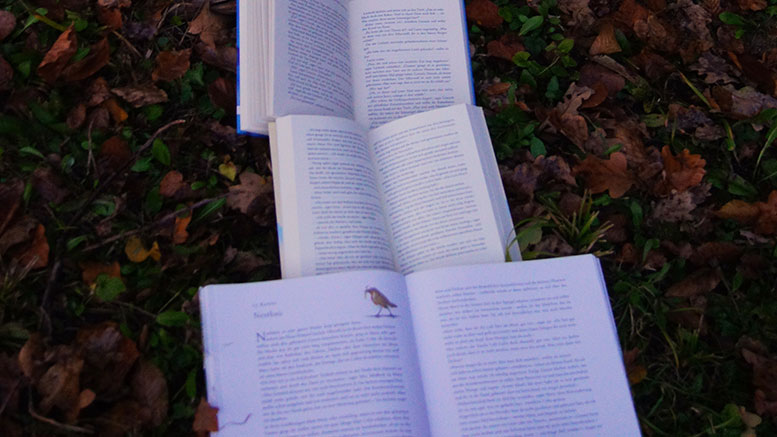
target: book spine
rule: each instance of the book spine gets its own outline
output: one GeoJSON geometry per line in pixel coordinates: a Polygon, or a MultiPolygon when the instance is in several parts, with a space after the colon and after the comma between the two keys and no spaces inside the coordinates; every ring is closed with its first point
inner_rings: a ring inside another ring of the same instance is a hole
{"type": "Polygon", "coordinates": [[[466,63],[468,71],[468,78],[470,85],[471,100],[470,104],[475,105],[476,99],[476,95],[475,91],[473,74],[472,69],[472,64],[468,31],[465,0],[461,0],[461,10],[464,40],[464,46],[467,59],[466,63]]]}

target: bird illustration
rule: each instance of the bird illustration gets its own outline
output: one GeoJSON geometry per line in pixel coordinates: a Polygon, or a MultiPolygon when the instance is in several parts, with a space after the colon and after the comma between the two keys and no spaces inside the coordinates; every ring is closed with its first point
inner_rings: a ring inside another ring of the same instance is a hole
{"type": "Polygon", "coordinates": [[[373,317],[380,317],[381,310],[385,308],[389,311],[390,317],[395,317],[391,312],[391,308],[395,308],[398,306],[393,303],[384,295],[377,289],[373,287],[366,287],[365,292],[365,298],[368,293],[371,296],[372,303],[379,307],[379,312],[373,317]]]}

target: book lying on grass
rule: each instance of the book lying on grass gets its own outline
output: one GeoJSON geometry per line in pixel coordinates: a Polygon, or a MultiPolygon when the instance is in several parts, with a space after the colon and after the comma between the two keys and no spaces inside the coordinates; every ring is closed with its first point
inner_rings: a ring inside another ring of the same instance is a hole
{"type": "Polygon", "coordinates": [[[360,271],[257,283],[207,286],[200,290],[208,399],[218,409],[219,437],[244,436],[492,436],[521,435],[640,436],[609,302],[598,259],[590,255],[545,260],[452,267],[404,275],[384,270],[360,271]]]}
{"type": "Polygon", "coordinates": [[[240,131],[267,134],[267,123],[276,117],[292,114],[328,115],[352,119],[365,128],[371,128],[407,115],[459,103],[474,103],[465,17],[461,0],[239,0],[239,61],[238,126],[240,131]]]}
{"type": "MultiPolygon", "coordinates": [[[[395,270],[404,274],[435,267],[504,261],[513,225],[482,110],[477,107],[462,104],[410,116],[371,130],[364,129],[352,120],[323,116],[286,116],[271,125],[270,139],[282,270],[283,278],[374,268],[395,270]]],[[[511,259],[521,259],[516,245],[511,245],[511,259]]]]}

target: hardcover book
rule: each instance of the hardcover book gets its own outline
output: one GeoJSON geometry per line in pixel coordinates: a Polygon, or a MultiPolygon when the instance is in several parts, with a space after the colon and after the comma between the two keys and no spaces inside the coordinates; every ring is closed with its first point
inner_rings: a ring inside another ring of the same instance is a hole
{"type": "Polygon", "coordinates": [[[267,135],[269,122],[278,117],[292,114],[325,115],[350,119],[366,129],[412,114],[460,103],[474,103],[466,25],[462,2],[451,0],[239,0],[238,130],[267,135]]]}
{"type": "Polygon", "coordinates": [[[219,437],[246,436],[469,436],[544,435],[587,436],[640,436],[640,428],[634,410],[612,314],[598,259],[591,255],[546,260],[450,267],[406,274],[383,270],[358,271],[257,283],[207,286],[200,290],[208,397],[210,404],[218,408],[219,437]]]}
{"type": "Polygon", "coordinates": [[[513,224],[482,110],[478,107],[462,104],[409,116],[369,130],[352,120],[337,117],[296,115],[281,117],[269,128],[282,274],[285,278],[373,268],[394,270],[403,274],[438,267],[495,262],[520,259],[517,243],[510,245],[513,224]]]}

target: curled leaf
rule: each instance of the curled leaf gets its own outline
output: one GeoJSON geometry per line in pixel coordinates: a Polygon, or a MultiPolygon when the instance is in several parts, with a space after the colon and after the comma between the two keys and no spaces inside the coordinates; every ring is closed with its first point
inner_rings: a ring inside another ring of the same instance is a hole
{"type": "Polygon", "coordinates": [[[130,261],[134,263],[141,263],[150,257],[157,262],[161,259],[161,253],[157,242],[155,241],[150,249],[145,248],[140,238],[136,236],[132,236],[127,241],[125,248],[125,253],[130,261]]]}

